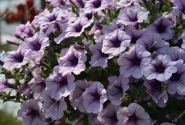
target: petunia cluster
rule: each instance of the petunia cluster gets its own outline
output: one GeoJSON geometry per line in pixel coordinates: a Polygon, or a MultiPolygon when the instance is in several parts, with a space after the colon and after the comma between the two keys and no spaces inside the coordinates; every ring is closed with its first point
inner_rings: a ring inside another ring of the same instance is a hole
{"type": "Polygon", "coordinates": [[[17,101],[22,103],[21,108],[18,112],[18,117],[22,120],[25,125],[46,125],[48,124],[85,125],[176,125],[185,124],[183,113],[185,100],[185,15],[185,0],[47,0],[47,7],[30,22],[20,25],[16,28],[15,35],[21,42],[16,50],[7,52],[7,57],[2,61],[4,77],[0,80],[0,90],[3,94],[1,99],[17,101]],[[14,95],[10,91],[7,95],[5,89],[15,90],[14,95]]]}

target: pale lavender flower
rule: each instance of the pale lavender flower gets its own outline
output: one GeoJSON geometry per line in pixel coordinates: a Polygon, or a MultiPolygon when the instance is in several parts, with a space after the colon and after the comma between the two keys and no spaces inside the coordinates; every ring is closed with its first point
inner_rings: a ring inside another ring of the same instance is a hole
{"type": "Polygon", "coordinates": [[[86,2],[85,7],[85,11],[88,12],[97,12],[105,9],[109,7],[109,4],[110,6],[113,1],[111,0],[89,0],[87,1],[86,2]]]}
{"type": "Polygon", "coordinates": [[[146,79],[150,80],[155,79],[159,81],[163,81],[162,82],[167,80],[171,78],[169,77],[171,77],[173,73],[177,72],[177,68],[175,67],[175,63],[170,60],[169,56],[165,55],[159,55],[155,58],[156,59],[152,61],[151,64],[150,64],[144,68],[144,74],[146,78],[146,79]]]}
{"type": "Polygon", "coordinates": [[[148,51],[153,56],[160,54],[162,54],[166,53],[167,50],[168,52],[169,47],[169,43],[168,43],[165,41],[161,39],[160,35],[157,34],[152,32],[146,32],[138,41],[137,43],[143,46],[147,52],[148,51]]]}
{"type": "Polygon", "coordinates": [[[99,113],[97,117],[98,121],[103,125],[117,125],[118,121],[117,116],[117,111],[119,110],[120,106],[115,106],[110,103],[110,104],[99,113]]]}
{"type": "Polygon", "coordinates": [[[12,88],[14,86],[12,85],[11,84],[8,80],[8,78],[7,80],[4,74],[0,74],[0,92],[5,90],[7,88],[12,88]]]}
{"type": "Polygon", "coordinates": [[[35,62],[36,63],[40,62],[41,58],[43,57],[45,48],[48,46],[49,46],[49,38],[43,34],[41,33],[35,33],[33,37],[26,39],[26,40],[23,44],[23,49],[27,50],[26,51],[25,57],[30,60],[35,62]]]}
{"type": "Polygon", "coordinates": [[[118,125],[152,125],[151,119],[148,113],[146,112],[145,112],[144,108],[136,103],[131,103],[128,107],[124,107],[119,109],[117,113],[117,116],[119,121],[118,125]]]}
{"type": "Polygon", "coordinates": [[[83,101],[82,95],[86,88],[88,88],[91,84],[93,82],[90,82],[86,80],[79,80],[75,82],[75,88],[71,95],[70,94],[70,99],[72,106],[78,109],[79,111],[84,112],[86,111],[84,106],[83,101]]]}
{"type": "Polygon", "coordinates": [[[46,80],[45,83],[46,81],[46,88],[47,92],[51,97],[56,99],[58,100],[62,97],[66,97],[70,95],[74,90],[75,86],[74,80],[75,80],[74,76],[71,74],[67,74],[63,75],[62,73],[59,73],[55,72],[49,76],[46,80]]]}
{"type": "Polygon", "coordinates": [[[83,101],[84,99],[83,103],[84,101],[84,106],[86,110],[87,113],[92,113],[97,114],[102,111],[104,102],[108,99],[107,98],[106,90],[105,90],[103,85],[99,82],[93,82],[89,87],[85,89],[85,91],[82,95],[83,101]]]}
{"type": "Polygon", "coordinates": [[[185,62],[185,51],[182,49],[178,47],[170,47],[168,51],[167,50],[167,54],[171,57],[169,58],[173,61],[183,60],[181,61],[185,62]]]}
{"type": "Polygon", "coordinates": [[[103,53],[109,54],[113,56],[117,56],[126,50],[127,46],[128,47],[130,43],[130,37],[123,31],[119,29],[117,30],[116,30],[110,33],[106,34],[103,41],[102,50],[103,53]]]}
{"type": "Polygon", "coordinates": [[[21,105],[21,109],[17,112],[19,113],[17,114],[20,119],[21,117],[21,120],[23,120],[24,125],[46,125],[46,124],[43,113],[41,111],[41,105],[38,101],[38,100],[31,99],[26,101],[21,105]]]}
{"type": "Polygon", "coordinates": [[[78,37],[79,36],[84,32],[85,28],[89,27],[91,23],[92,22],[88,21],[88,19],[84,17],[80,17],[82,18],[79,18],[75,21],[74,22],[69,24],[66,30],[65,38],[66,36],[66,38],[71,37],[78,37]]]}
{"type": "Polygon", "coordinates": [[[16,29],[15,33],[16,31],[15,35],[16,37],[21,39],[24,40],[26,38],[33,36],[35,31],[33,27],[30,23],[29,21],[25,24],[21,24],[16,27],[16,29]]]}
{"type": "Polygon", "coordinates": [[[48,2],[55,7],[59,7],[64,6],[67,4],[69,4],[68,0],[47,0],[47,2],[48,2]]]}
{"type": "Polygon", "coordinates": [[[102,48],[102,44],[104,43],[101,42],[99,42],[95,44],[91,46],[90,45],[90,49],[93,55],[91,57],[91,61],[88,63],[90,63],[92,67],[97,67],[98,66],[104,68],[106,68],[107,67],[108,59],[110,59],[113,57],[111,55],[103,53],[101,50],[102,48]]]}
{"type": "Polygon", "coordinates": [[[149,30],[153,30],[151,31],[158,33],[161,37],[162,39],[166,40],[170,40],[174,35],[172,28],[173,27],[173,23],[169,18],[165,17],[162,17],[160,18],[152,24],[149,28],[149,30]]]}
{"type": "Polygon", "coordinates": [[[185,32],[183,32],[181,37],[180,40],[182,43],[181,48],[185,49],[185,32]]]}
{"type": "Polygon", "coordinates": [[[81,72],[85,70],[86,66],[85,63],[87,58],[86,55],[86,51],[75,46],[71,45],[66,54],[63,56],[59,58],[59,64],[60,72],[64,73],[64,74],[73,72],[76,75],[80,74],[81,72]]]}
{"type": "Polygon", "coordinates": [[[145,80],[144,85],[146,87],[146,91],[148,94],[159,107],[165,107],[168,100],[168,96],[167,91],[163,89],[163,83],[159,81],[155,80],[145,80]]]}
{"type": "Polygon", "coordinates": [[[120,8],[131,7],[132,6],[139,5],[139,2],[142,0],[120,0],[116,2],[117,7],[120,8]]]}
{"type": "Polygon", "coordinates": [[[178,61],[175,66],[176,66],[177,70],[177,72],[173,73],[171,77],[167,82],[169,86],[168,87],[168,92],[173,95],[177,93],[179,95],[180,95],[184,96],[185,94],[185,65],[182,61],[178,61]]]}
{"type": "Polygon", "coordinates": [[[55,100],[57,99],[51,97],[51,95],[48,95],[47,92],[47,90],[45,94],[44,93],[43,102],[43,109],[45,114],[47,118],[50,118],[54,120],[57,120],[63,117],[65,109],[66,111],[67,109],[67,105],[65,101],[64,102],[64,97],[63,97],[58,100],[55,100]]]}
{"type": "Polygon", "coordinates": [[[148,11],[144,8],[140,6],[132,6],[130,7],[129,7],[121,9],[121,10],[118,16],[118,20],[117,22],[122,24],[125,25],[136,25],[137,23],[141,23],[146,20],[147,20],[149,12],[150,11],[148,11]]]}
{"type": "Polygon", "coordinates": [[[145,49],[140,45],[135,45],[131,47],[129,51],[124,53],[120,56],[118,60],[118,64],[120,65],[120,72],[124,77],[128,77],[133,76],[135,78],[141,78],[143,75],[143,68],[150,63],[151,59],[149,57],[149,53],[143,50],[145,49]]]}
{"type": "Polygon", "coordinates": [[[111,101],[113,105],[120,105],[121,103],[121,99],[124,95],[127,90],[129,89],[129,85],[128,82],[129,84],[129,79],[127,78],[125,78],[121,76],[117,77],[119,76],[110,76],[109,78],[108,76],[109,83],[107,91],[108,97],[110,101],[111,101]]]}
{"type": "Polygon", "coordinates": [[[25,53],[26,53],[22,46],[21,46],[15,51],[11,51],[7,53],[7,57],[5,58],[3,68],[7,69],[8,70],[13,70],[17,68],[21,68],[21,66],[25,65],[28,61],[25,57],[25,53]]]}

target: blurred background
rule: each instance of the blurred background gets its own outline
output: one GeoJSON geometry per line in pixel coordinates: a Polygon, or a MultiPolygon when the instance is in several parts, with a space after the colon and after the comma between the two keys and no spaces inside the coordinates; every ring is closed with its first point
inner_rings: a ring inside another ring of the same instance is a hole
{"type": "MultiPolygon", "coordinates": [[[[11,42],[18,42],[18,40],[14,35],[15,29],[17,25],[24,23],[29,20],[30,22],[39,11],[41,11],[44,6],[45,1],[43,0],[0,0],[0,53],[4,51],[11,50],[15,48],[15,46],[8,43],[11,42]]],[[[19,103],[8,102],[4,102],[0,100],[0,125],[21,125],[21,122],[17,120],[16,115],[20,105],[19,103]]]]}

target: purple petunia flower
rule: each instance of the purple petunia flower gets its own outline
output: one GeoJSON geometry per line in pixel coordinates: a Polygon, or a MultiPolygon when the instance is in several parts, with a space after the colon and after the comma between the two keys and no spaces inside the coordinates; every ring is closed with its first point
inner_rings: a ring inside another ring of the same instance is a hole
{"type": "Polygon", "coordinates": [[[182,49],[178,47],[170,47],[168,51],[167,50],[167,54],[171,57],[169,58],[173,61],[177,61],[182,60],[184,63],[185,61],[185,51],[182,49]]]}
{"type": "Polygon", "coordinates": [[[74,76],[71,74],[67,74],[63,75],[62,73],[59,73],[55,72],[49,76],[46,80],[46,89],[48,94],[53,98],[57,100],[58,100],[62,97],[66,97],[71,94],[74,90],[75,86],[74,80],[75,80],[74,76]]]}
{"type": "Polygon", "coordinates": [[[120,106],[115,106],[110,103],[110,104],[99,113],[97,117],[98,121],[103,125],[117,125],[118,121],[117,116],[117,111],[119,110],[120,106]]]}
{"type": "Polygon", "coordinates": [[[72,37],[78,37],[79,36],[84,32],[85,28],[89,27],[91,23],[92,22],[88,21],[88,19],[84,17],[80,17],[82,18],[78,18],[75,22],[69,24],[66,30],[65,38],[72,37]]]}
{"type": "Polygon", "coordinates": [[[142,0],[120,0],[116,2],[116,4],[118,8],[122,8],[134,6],[139,5],[139,2],[142,0]]]}
{"type": "Polygon", "coordinates": [[[103,53],[109,54],[113,56],[117,56],[124,51],[125,51],[128,46],[129,46],[130,42],[130,38],[124,31],[117,29],[119,30],[116,30],[110,33],[106,34],[103,41],[102,50],[103,53]]]}
{"type": "Polygon", "coordinates": [[[15,35],[16,37],[21,39],[24,40],[26,38],[33,36],[35,31],[33,27],[30,23],[29,21],[25,24],[20,24],[20,25],[16,27],[16,29],[15,33],[16,31],[15,35]]]}
{"type": "Polygon", "coordinates": [[[128,107],[124,107],[119,109],[117,113],[117,116],[119,121],[118,125],[152,125],[152,124],[149,114],[146,112],[145,112],[144,108],[139,105],[136,103],[131,103],[128,107]]]}
{"type": "Polygon", "coordinates": [[[11,51],[7,53],[7,57],[5,57],[3,68],[7,69],[8,70],[13,70],[17,68],[21,68],[21,66],[25,65],[28,61],[29,60],[25,58],[25,53],[26,53],[22,46],[18,46],[20,47],[15,51],[11,51]]]}
{"type": "Polygon", "coordinates": [[[145,80],[144,85],[146,87],[146,91],[156,104],[160,107],[165,107],[168,100],[168,96],[167,91],[163,89],[163,83],[159,82],[161,81],[153,80],[145,80]]]}
{"type": "Polygon", "coordinates": [[[11,84],[8,80],[8,78],[7,80],[4,74],[0,74],[0,92],[5,90],[7,88],[12,88],[14,86],[12,85],[11,84]]]}
{"type": "Polygon", "coordinates": [[[89,87],[85,89],[85,91],[82,95],[83,100],[85,109],[86,109],[86,112],[91,113],[97,114],[102,111],[103,107],[103,103],[107,100],[107,96],[106,91],[103,86],[100,82],[93,82],[89,87]]]}
{"type": "Polygon", "coordinates": [[[120,105],[121,103],[121,99],[124,95],[127,90],[129,89],[129,84],[128,86],[129,80],[128,78],[125,78],[121,76],[117,77],[118,76],[111,76],[107,79],[109,80],[109,84],[107,92],[109,100],[111,101],[113,105],[120,105]]]}
{"type": "Polygon", "coordinates": [[[177,14],[182,13],[183,14],[183,18],[185,18],[185,1],[183,0],[173,0],[172,2],[174,3],[174,7],[173,8],[175,13],[177,14]]]}
{"type": "Polygon", "coordinates": [[[131,47],[129,51],[124,53],[120,56],[118,60],[118,64],[120,65],[120,72],[124,77],[128,77],[133,76],[135,78],[141,78],[143,75],[143,69],[146,65],[150,63],[151,59],[149,57],[149,53],[143,50],[145,49],[140,45],[135,45],[131,47]]]}
{"type": "Polygon", "coordinates": [[[110,6],[113,1],[111,0],[88,0],[90,1],[86,1],[85,7],[85,11],[88,12],[97,12],[105,9],[109,7],[109,4],[110,6]]]}
{"type": "Polygon", "coordinates": [[[90,49],[93,55],[92,54],[90,63],[92,67],[101,66],[99,67],[106,68],[107,67],[108,59],[110,59],[113,57],[111,55],[103,53],[101,50],[102,48],[102,44],[104,43],[100,42],[95,44],[91,46],[90,45],[90,49]]]}
{"type": "Polygon", "coordinates": [[[168,18],[166,17],[162,17],[160,18],[152,24],[149,28],[149,30],[154,31],[152,32],[158,33],[161,37],[162,39],[166,40],[170,40],[173,36],[174,34],[172,29],[173,25],[172,26],[173,22],[168,18]]]}
{"type": "Polygon", "coordinates": [[[161,39],[160,35],[157,34],[152,32],[145,32],[147,33],[143,34],[143,36],[139,39],[137,43],[143,46],[147,52],[148,50],[149,54],[150,52],[152,56],[155,56],[157,54],[162,54],[166,53],[166,50],[167,52],[169,48],[169,44],[163,40],[161,39]]]}
{"type": "Polygon", "coordinates": [[[70,100],[73,107],[77,108],[79,111],[84,112],[85,112],[85,107],[84,107],[82,95],[86,88],[88,88],[92,82],[88,82],[87,80],[79,80],[75,82],[75,88],[73,92],[70,96],[70,100]]]}
{"type": "Polygon", "coordinates": [[[23,48],[28,52],[25,55],[26,58],[30,60],[35,62],[36,63],[40,62],[40,61],[44,54],[44,51],[45,47],[49,46],[49,38],[44,35],[45,34],[40,33],[36,33],[33,37],[27,39],[26,42],[23,43],[23,48]]]}
{"type": "Polygon", "coordinates": [[[169,56],[165,55],[158,55],[155,60],[153,60],[151,64],[150,64],[144,68],[144,73],[146,77],[146,79],[150,80],[155,79],[159,81],[163,81],[162,82],[167,80],[171,78],[169,77],[171,77],[173,73],[177,72],[177,68],[174,65],[176,64],[170,60],[169,56]]]}
{"type": "Polygon", "coordinates": [[[182,61],[178,61],[175,66],[176,66],[177,70],[177,72],[173,73],[169,80],[167,82],[169,86],[168,87],[168,92],[173,95],[177,93],[179,95],[180,95],[184,96],[185,94],[185,65],[182,61]]]}
{"type": "Polygon", "coordinates": [[[69,49],[68,49],[66,54],[63,56],[59,58],[59,70],[60,68],[59,72],[65,73],[64,74],[73,72],[76,75],[80,74],[81,72],[85,70],[86,67],[85,64],[87,58],[86,55],[86,51],[80,48],[79,48],[76,46],[71,45],[69,49]]]}
{"type": "Polygon", "coordinates": [[[136,44],[139,39],[141,38],[144,33],[144,31],[143,30],[139,30],[132,27],[128,27],[126,31],[127,34],[131,37],[131,41],[129,42],[133,45],[136,44]]]}
{"type": "Polygon", "coordinates": [[[64,114],[64,111],[67,110],[67,105],[65,101],[64,102],[64,97],[60,98],[62,99],[57,100],[51,97],[51,95],[48,95],[47,92],[47,90],[45,94],[44,93],[43,102],[43,109],[46,116],[46,117],[51,118],[54,120],[56,120],[62,118],[64,114]]]}
{"type": "Polygon", "coordinates": [[[136,25],[137,23],[141,23],[148,18],[149,11],[148,11],[144,8],[138,5],[139,6],[133,6],[121,9],[121,10],[118,16],[118,20],[117,23],[120,23],[124,25],[136,25]]]}
{"type": "Polygon", "coordinates": [[[41,111],[41,104],[36,100],[31,99],[27,101],[26,101],[21,105],[21,109],[19,110],[17,116],[18,114],[18,117],[22,119],[24,124],[27,125],[46,125],[46,122],[45,124],[43,113],[41,111]]]}

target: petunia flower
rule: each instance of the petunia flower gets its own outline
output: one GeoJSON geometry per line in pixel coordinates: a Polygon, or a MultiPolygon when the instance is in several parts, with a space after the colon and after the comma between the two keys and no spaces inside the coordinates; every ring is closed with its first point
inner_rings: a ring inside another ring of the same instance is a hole
{"type": "Polygon", "coordinates": [[[120,67],[120,72],[124,77],[128,77],[133,76],[135,78],[141,78],[143,75],[143,68],[151,62],[151,60],[149,56],[149,53],[143,50],[145,49],[140,45],[135,45],[131,47],[129,51],[122,54],[118,59],[118,63],[120,67]]]}
{"type": "Polygon", "coordinates": [[[170,60],[169,56],[165,55],[159,55],[154,59],[156,60],[153,60],[151,64],[150,64],[144,68],[144,74],[146,78],[146,79],[150,80],[155,79],[159,81],[163,82],[167,80],[169,80],[173,73],[177,72],[177,67],[176,69],[175,63],[170,60]]]}
{"type": "Polygon", "coordinates": [[[43,98],[43,109],[46,116],[46,117],[50,118],[54,120],[57,120],[63,117],[65,109],[66,111],[67,109],[67,105],[65,101],[64,102],[64,97],[60,98],[62,99],[57,100],[51,97],[51,95],[48,95],[47,92],[48,91],[46,91],[43,98]]]}
{"type": "Polygon", "coordinates": [[[62,73],[55,72],[49,76],[46,80],[46,89],[48,94],[53,98],[57,100],[58,100],[62,97],[66,97],[70,95],[74,90],[75,86],[74,80],[75,80],[74,76],[71,74],[67,74],[63,75],[62,73]]]}
{"type": "Polygon", "coordinates": [[[147,32],[145,33],[144,33],[142,37],[137,41],[137,43],[143,46],[146,51],[147,51],[153,56],[160,54],[165,54],[166,52],[166,50],[167,52],[169,48],[169,44],[165,41],[161,39],[160,35],[157,34],[152,32],[147,32]]]}
{"type": "Polygon", "coordinates": [[[72,106],[78,109],[79,111],[84,112],[86,111],[83,102],[84,104],[83,100],[84,101],[82,97],[82,95],[86,88],[88,88],[91,84],[92,82],[85,80],[79,80],[75,82],[75,88],[71,95],[70,94],[70,99],[72,106]]]}
{"type": "Polygon", "coordinates": [[[128,82],[129,84],[129,79],[127,78],[125,78],[121,76],[117,77],[119,76],[110,76],[109,78],[108,76],[109,83],[107,91],[108,97],[110,101],[111,101],[113,105],[120,105],[121,103],[121,99],[124,95],[127,90],[129,89],[129,85],[128,82]]]}
{"type": "Polygon", "coordinates": [[[23,47],[26,51],[27,53],[25,55],[26,58],[30,60],[36,62],[34,63],[39,63],[44,54],[44,51],[47,46],[49,46],[49,38],[43,34],[41,33],[35,33],[33,37],[29,38],[23,43],[23,47]]]}
{"type": "Polygon", "coordinates": [[[86,51],[80,48],[78,48],[75,46],[71,45],[69,49],[68,49],[66,54],[63,56],[59,58],[59,67],[60,71],[58,72],[61,72],[65,74],[68,73],[74,73],[76,75],[80,74],[81,72],[85,70],[86,66],[85,63],[87,58],[86,55],[86,51]]]}
{"type": "Polygon", "coordinates": [[[26,53],[22,46],[21,46],[15,51],[13,51],[7,52],[7,57],[5,58],[3,68],[7,69],[8,70],[13,70],[17,68],[22,68],[20,67],[24,65],[27,64],[28,60],[28,59],[25,58],[25,53],[26,53]]]}
{"type": "Polygon", "coordinates": [[[99,42],[95,44],[91,46],[90,45],[90,49],[93,55],[92,54],[90,63],[92,67],[96,67],[99,66],[103,68],[106,68],[107,67],[108,59],[110,59],[113,57],[111,55],[103,53],[101,50],[102,50],[102,44],[104,43],[101,42],[99,42]]]}
{"type": "Polygon", "coordinates": [[[84,101],[83,102],[85,103],[83,103],[87,113],[90,113],[97,114],[103,110],[103,106],[104,102],[108,99],[107,98],[106,90],[105,90],[103,85],[99,82],[93,82],[89,87],[85,89],[85,91],[82,95],[82,97],[84,101]]]}
{"type": "Polygon", "coordinates": [[[159,81],[155,80],[145,80],[144,85],[146,87],[146,91],[148,94],[159,107],[165,107],[168,100],[168,95],[166,90],[164,90],[163,85],[163,83],[159,81]]]}
{"type": "Polygon", "coordinates": [[[166,40],[170,40],[174,35],[172,28],[173,28],[173,24],[171,20],[169,18],[165,17],[161,17],[152,24],[151,25],[148,29],[149,30],[154,31],[152,32],[158,33],[161,37],[162,39],[166,40]]]}
{"type": "Polygon", "coordinates": [[[167,81],[168,85],[168,92],[173,95],[177,93],[179,95],[180,95],[184,96],[185,94],[185,65],[182,61],[178,61],[175,66],[176,66],[177,70],[177,72],[173,73],[169,80],[167,81]]]}
{"type": "Polygon", "coordinates": [[[118,125],[152,125],[151,119],[148,113],[146,112],[145,112],[144,108],[136,103],[130,103],[128,107],[124,107],[119,109],[117,113],[117,116],[119,121],[118,125]]]}
{"type": "Polygon", "coordinates": [[[128,47],[130,43],[130,37],[123,31],[119,29],[117,30],[116,30],[105,35],[103,42],[102,48],[102,52],[108,54],[112,55],[113,56],[117,56],[126,50],[127,46],[128,47]]]}
{"type": "Polygon", "coordinates": [[[110,104],[99,113],[97,117],[98,121],[103,125],[117,125],[118,124],[117,111],[119,110],[120,106],[115,106],[110,103],[110,104]]]}
{"type": "Polygon", "coordinates": [[[42,109],[40,102],[39,104],[38,100],[31,99],[26,101],[21,105],[21,109],[17,112],[19,113],[17,114],[20,119],[22,119],[24,124],[27,125],[46,125],[46,124],[43,113],[42,114],[41,107],[42,109]]]}
{"type": "Polygon", "coordinates": [[[83,17],[82,17],[80,18],[79,18],[75,21],[74,22],[69,24],[66,30],[65,38],[74,37],[78,37],[84,32],[85,28],[89,27],[91,23],[92,22],[89,22],[87,18],[83,17]]]}
{"type": "Polygon", "coordinates": [[[170,47],[168,51],[167,52],[167,53],[172,61],[176,61],[183,60],[181,61],[185,62],[185,52],[182,48],[176,47],[170,47]]]}
{"type": "Polygon", "coordinates": [[[141,23],[146,20],[147,20],[149,14],[149,10],[148,12],[145,8],[138,5],[137,6],[133,6],[121,9],[121,10],[118,16],[118,20],[117,23],[120,23],[124,25],[136,25],[137,23],[141,23]]]}

